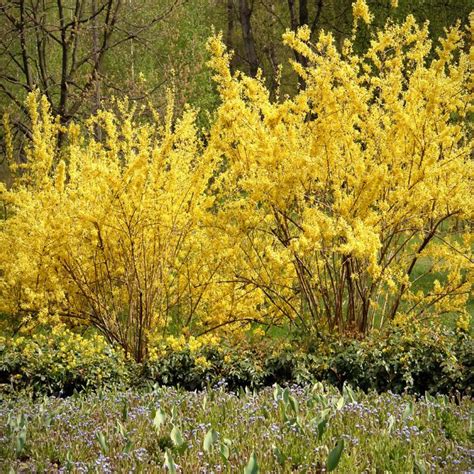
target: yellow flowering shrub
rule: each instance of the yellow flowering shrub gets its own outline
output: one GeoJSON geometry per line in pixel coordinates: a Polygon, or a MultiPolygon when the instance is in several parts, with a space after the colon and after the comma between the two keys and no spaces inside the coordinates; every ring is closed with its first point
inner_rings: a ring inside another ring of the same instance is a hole
{"type": "Polygon", "coordinates": [[[119,117],[104,111],[89,120],[87,129],[74,124],[64,131],[50,114],[47,102],[33,94],[28,100],[32,123],[33,137],[26,150],[27,160],[18,171],[18,178],[11,189],[3,189],[2,197],[7,209],[7,219],[2,223],[0,235],[2,277],[0,283],[2,311],[28,319],[38,319],[40,314],[55,314],[68,321],[94,325],[112,342],[121,345],[126,352],[141,361],[146,352],[146,335],[151,329],[166,332],[168,326],[193,326],[202,298],[218,266],[219,258],[208,245],[200,222],[202,213],[214,202],[204,192],[213,170],[203,158],[202,145],[194,124],[195,113],[189,109],[177,122],[172,120],[173,106],[171,100],[165,118],[152,124],[139,124],[133,119],[134,109],[125,103],[119,105],[119,117]],[[59,132],[64,135],[65,149],[57,150],[56,145],[59,132]],[[98,128],[103,132],[101,142],[93,138],[98,128]]]}
{"type": "MultiPolygon", "coordinates": [[[[284,41],[307,59],[308,66],[294,65],[307,86],[294,97],[273,101],[262,79],[230,74],[229,57],[219,37],[212,38],[209,44],[222,102],[209,137],[207,152],[220,156],[225,170],[213,183],[214,192],[221,197],[217,212],[209,217],[209,226],[216,228],[212,242],[225,242],[228,254],[220,271],[255,304],[255,313],[270,322],[286,321],[323,334],[325,329],[364,333],[402,314],[412,321],[443,313],[465,314],[473,280],[472,250],[473,236],[469,223],[474,216],[472,142],[469,115],[472,111],[472,47],[468,44],[472,31],[463,32],[458,25],[448,30],[432,63],[427,60],[431,47],[427,26],[419,27],[411,15],[401,24],[388,23],[385,29],[374,33],[369,49],[363,54],[354,53],[350,40],[339,53],[332,36],[322,32],[316,44],[310,44],[307,28],[285,34],[284,41]]],[[[371,20],[365,1],[353,4],[358,17],[371,20]]]]}
{"type": "MultiPolygon", "coordinates": [[[[331,34],[323,32],[313,45],[307,27],[284,34],[284,42],[307,60],[292,64],[307,86],[293,97],[272,98],[263,78],[230,73],[230,56],[219,36],[209,39],[210,63],[222,102],[207,134],[195,126],[196,112],[189,109],[175,121],[171,99],[164,119],[155,114],[152,123],[138,122],[129,103],[119,104],[117,115],[102,110],[83,127],[73,123],[65,130],[51,114],[46,99],[30,94],[31,138],[12,187],[0,189],[6,215],[0,226],[0,309],[24,324],[57,315],[61,320],[94,326],[138,361],[159,357],[162,344],[195,350],[202,335],[234,331],[241,337],[253,324],[301,326],[307,332],[343,331],[364,333],[402,315],[412,321],[445,312],[465,314],[473,278],[472,253],[473,234],[468,224],[474,217],[471,150],[472,48],[468,43],[471,36],[456,26],[448,30],[432,62],[427,59],[431,49],[427,26],[420,27],[410,15],[403,24],[388,23],[383,31],[374,31],[369,49],[357,55],[348,39],[340,53],[331,34]]],[[[372,16],[364,0],[353,4],[355,18],[370,24],[372,16]]]]}
{"type": "MultiPolygon", "coordinates": [[[[355,26],[360,18],[364,23],[369,24],[372,22],[372,15],[367,4],[365,0],[358,0],[352,4],[352,8],[355,26]]],[[[392,7],[394,4],[394,2],[391,2],[392,7]]]]}
{"type": "Polygon", "coordinates": [[[197,359],[203,360],[202,352],[210,350],[213,351],[220,351],[221,338],[214,334],[207,334],[197,338],[193,336],[187,338],[183,335],[177,336],[164,336],[158,333],[152,333],[148,339],[148,359],[152,362],[157,362],[162,358],[173,353],[182,352],[188,352],[197,362],[197,359]]]}

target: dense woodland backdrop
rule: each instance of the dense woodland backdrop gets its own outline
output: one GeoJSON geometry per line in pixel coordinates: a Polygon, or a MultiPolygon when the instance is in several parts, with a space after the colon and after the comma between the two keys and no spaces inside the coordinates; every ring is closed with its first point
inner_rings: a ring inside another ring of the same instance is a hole
{"type": "MultiPolygon", "coordinates": [[[[308,24],[313,38],[322,29],[333,32],[339,45],[352,33],[352,0],[54,0],[1,0],[0,5],[0,113],[8,109],[19,149],[24,138],[30,131],[23,102],[29,92],[38,88],[51,102],[53,114],[59,115],[64,123],[87,116],[102,107],[110,107],[112,98],[126,96],[138,103],[151,103],[158,108],[164,105],[165,89],[174,87],[179,112],[185,102],[201,108],[200,124],[206,125],[208,112],[215,108],[218,98],[206,64],[207,56],[205,44],[213,29],[223,32],[226,45],[235,52],[231,66],[254,76],[260,68],[270,90],[274,92],[281,76],[281,92],[291,94],[303,86],[287,61],[293,58],[304,63],[304,59],[281,43],[284,31],[308,24]]],[[[444,28],[459,19],[466,24],[470,10],[470,0],[371,0],[369,4],[377,25],[384,25],[389,15],[397,21],[411,12],[419,22],[429,21],[432,39],[439,38],[444,28]]],[[[368,44],[368,33],[358,38],[361,49],[368,44]]]]}

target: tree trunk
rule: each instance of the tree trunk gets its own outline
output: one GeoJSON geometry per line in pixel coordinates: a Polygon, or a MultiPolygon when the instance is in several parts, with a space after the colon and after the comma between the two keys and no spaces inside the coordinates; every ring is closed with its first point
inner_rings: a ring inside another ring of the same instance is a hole
{"type": "Polygon", "coordinates": [[[242,29],[243,40],[246,59],[249,65],[249,70],[252,77],[256,76],[258,69],[258,60],[252,28],[251,23],[252,10],[250,8],[247,0],[239,0],[239,9],[240,21],[242,29]]]}

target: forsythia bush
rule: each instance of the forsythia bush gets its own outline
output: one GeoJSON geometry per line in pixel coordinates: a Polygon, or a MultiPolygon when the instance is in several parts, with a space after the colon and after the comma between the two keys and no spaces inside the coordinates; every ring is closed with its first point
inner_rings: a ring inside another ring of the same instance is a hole
{"type": "MultiPolygon", "coordinates": [[[[255,301],[256,314],[283,316],[309,330],[338,329],[362,332],[396,317],[414,319],[450,312],[465,313],[473,277],[472,252],[473,233],[466,223],[474,217],[472,144],[471,138],[473,48],[464,44],[473,34],[474,16],[470,32],[464,35],[457,25],[449,30],[436,51],[437,59],[427,62],[431,47],[427,25],[420,28],[410,16],[402,25],[390,24],[373,36],[370,48],[363,55],[354,54],[350,40],[339,53],[330,34],[321,33],[317,44],[309,44],[309,28],[285,34],[284,41],[307,59],[308,66],[293,64],[307,86],[294,97],[273,101],[262,80],[230,75],[229,56],[218,37],[211,40],[212,62],[222,100],[210,137],[207,152],[221,157],[223,171],[212,187],[222,202],[208,224],[216,228],[215,240],[224,239],[226,248],[232,249],[225,263],[228,279],[240,285],[255,301]]],[[[357,1],[355,14],[370,22],[364,1],[357,1]]]]}
{"type": "MultiPolygon", "coordinates": [[[[66,131],[50,113],[47,102],[33,94],[28,99],[33,135],[13,185],[0,191],[6,214],[0,228],[0,310],[15,317],[21,325],[53,317],[94,326],[138,360],[145,358],[150,334],[195,336],[242,327],[250,323],[298,325],[308,331],[355,331],[363,333],[392,319],[409,320],[455,311],[464,318],[472,280],[472,232],[467,224],[474,216],[470,133],[472,48],[467,47],[473,28],[464,34],[457,25],[448,31],[431,63],[427,59],[431,49],[427,26],[420,28],[410,16],[403,24],[391,24],[374,35],[369,50],[356,55],[349,40],[339,53],[331,35],[322,32],[316,44],[310,44],[308,28],[285,34],[284,41],[307,59],[307,65],[293,64],[306,86],[293,97],[272,99],[263,79],[230,73],[230,56],[218,35],[210,40],[211,63],[222,101],[210,130],[204,137],[195,127],[195,111],[189,110],[174,123],[171,101],[164,122],[155,115],[155,123],[145,124],[133,120],[133,108],[124,102],[117,115],[104,111],[89,120],[85,128],[72,123],[66,131]]],[[[368,23],[371,18],[360,0],[354,13],[368,23]]]]}
{"type": "Polygon", "coordinates": [[[7,209],[7,219],[3,224],[0,239],[3,276],[1,283],[3,311],[33,319],[53,315],[96,326],[113,342],[117,343],[139,361],[145,353],[146,334],[152,329],[165,331],[168,324],[190,326],[216,265],[216,259],[199,225],[202,214],[210,204],[204,190],[211,175],[209,165],[203,161],[194,121],[195,115],[190,111],[171,128],[172,109],[170,105],[164,125],[139,125],[133,122],[132,112],[123,104],[121,120],[104,111],[91,119],[89,132],[74,125],[63,131],[49,112],[49,107],[44,98],[38,103],[36,95],[30,95],[28,102],[32,120],[33,138],[27,150],[27,163],[21,166],[14,186],[3,194],[7,209]],[[67,135],[67,145],[59,152],[55,147],[59,132],[67,135]],[[102,128],[104,139],[100,142],[93,138],[93,131],[102,128]]]}

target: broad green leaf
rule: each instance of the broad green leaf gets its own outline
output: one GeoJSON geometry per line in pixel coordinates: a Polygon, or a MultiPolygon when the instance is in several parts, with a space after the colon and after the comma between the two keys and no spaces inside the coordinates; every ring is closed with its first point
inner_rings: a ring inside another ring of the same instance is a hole
{"type": "Polygon", "coordinates": [[[331,411],[329,408],[325,408],[327,409],[323,409],[320,413],[320,419],[325,418],[327,418],[331,411]]]}
{"type": "Polygon", "coordinates": [[[327,407],[328,405],[328,400],[326,396],[322,394],[316,394],[313,396],[314,402],[315,400],[316,405],[320,405],[324,407],[327,407]]]}
{"type": "Polygon", "coordinates": [[[312,387],[311,392],[324,392],[324,385],[320,382],[316,382],[312,387]]]}
{"type": "Polygon", "coordinates": [[[413,402],[411,401],[410,401],[405,408],[404,413],[403,411],[402,419],[404,420],[412,416],[413,416],[414,410],[413,402]]]}
{"type": "Polygon", "coordinates": [[[212,402],[215,400],[216,395],[216,391],[214,390],[210,390],[206,393],[208,393],[209,401],[212,402]]]}
{"type": "Polygon", "coordinates": [[[178,419],[178,411],[176,406],[173,406],[171,412],[171,418],[172,422],[176,422],[178,419]]]}
{"type": "Polygon", "coordinates": [[[66,472],[72,472],[74,467],[74,464],[72,456],[70,450],[68,450],[66,454],[64,467],[66,468],[66,472]]]}
{"type": "Polygon", "coordinates": [[[127,454],[131,452],[133,445],[132,441],[129,439],[128,439],[123,450],[124,453],[127,454]]]}
{"type": "Polygon", "coordinates": [[[318,435],[318,440],[321,440],[323,436],[327,426],[328,420],[327,418],[323,418],[323,419],[319,421],[317,425],[318,435]]]}
{"type": "Polygon", "coordinates": [[[208,452],[212,449],[213,445],[217,442],[218,436],[217,432],[212,428],[207,432],[207,433],[204,439],[203,446],[204,451],[208,452]]]}
{"type": "Polygon", "coordinates": [[[97,439],[100,446],[101,450],[104,455],[108,453],[108,446],[107,441],[103,433],[102,432],[98,432],[96,436],[97,439]]]}
{"type": "Polygon", "coordinates": [[[222,445],[221,443],[220,450],[221,455],[226,461],[229,459],[230,453],[230,449],[228,445],[223,443],[222,445]]]}
{"type": "Polygon", "coordinates": [[[336,408],[337,410],[341,410],[343,408],[345,401],[344,397],[342,395],[338,400],[336,404],[336,408]]]}
{"type": "Polygon", "coordinates": [[[128,418],[128,405],[127,401],[125,401],[122,406],[122,411],[121,415],[122,417],[122,421],[126,421],[128,418]]]}
{"type": "Polygon", "coordinates": [[[164,423],[166,419],[166,416],[161,409],[162,408],[158,408],[153,419],[153,425],[158,432],[164,423]]]}
{"type": "Polygon", "coordinates": [[[244,474],[258,474],[259,472],[259,468],[255,454],[255,452],[252,452],[252,453],[247,464],[244,469],[244,474]]]}
{"type": "Polygon", "coordinates": [[[326,468],[328,472],[330,472],[334,470],[338,465],[343,451],[344,445],[344,441],[345,440],[342,439],[338,440],[334,449],[329,453],[326,464],[326,468]]]}
{"type": "Polygon", "coordinates": [[[169,450],[166,450],[165,454],[165,458],[164,467],[172,474],[176,474],[176,465],[169,450]]]}
{"type": "Polygon", "coordinates": [[[281,397],[281,391],[282,391],[281,387],[277,384],[275,384],[275,387],[273,391],[273,397],[275,401],[278,401],[281,397]]]}
{"type": "Polygon", "coordinates": [[[288,399],[289,405],[295,413],[298,412],[299,406],[298,402],[293,396],[289,396],[288,399]]]}
{"type": "Polygon", "coordinates": [[[388,418],[388,424],[387,431],[390,433],[392,430],[396,420],[395,421],[395,417],[392,415],[391,414],[388,418]]]}
{"type": "Polygon", "coordinates": [[[284,462],[285,464],[285,457],[281,451],[276,445],[272,445],[272,452],[275,458],[279,465],[283,466],[284,462]]]}
{"type": "Polygon", "coordinates": [[[26,431],[27,430],[23,429],[17,434],[15,442],[15,452],[18,457],[23,451],[26,443],[26,431]]]}
{"type": "Polygon", "coordinates": [[[170,436],[171,439],[174,445],[179,448],[185,444],[185,441],[179,428],[175,425],[172,430],[170,436]]]}
{"type": "Polygon", "coordinates": [[[355,394],[350,385],[345,384],[343,388],[343,393],[345,397],[349,402],[354,403],[356,400],[355,394]]]}
{"type": "Polygon", "coordinates": [[[284,422],[288,421],[288,417],[286,411],[286,406],[283,401],[284,400],[280,400],[278,404],[278,410],[280,417],[281,421],[284,422]]]}
{"type": "Polygon", "coordinates": [[[117,419],[116,425],[116,429],[117,433],[121,435],[123,437],[125,437],[125,431],[124,427],[120,421],[118,420],[117,419]]]}

